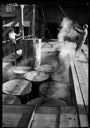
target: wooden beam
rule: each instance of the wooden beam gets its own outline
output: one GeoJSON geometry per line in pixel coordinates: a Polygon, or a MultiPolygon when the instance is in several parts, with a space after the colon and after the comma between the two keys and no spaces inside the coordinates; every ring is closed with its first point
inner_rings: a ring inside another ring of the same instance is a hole
{"type": "Polygon", "coordinates": [[[35,5],[33,5],[33,9],[32,22],[32,32],[34,39],[35,37],[35,5]]]}
{"type": "MultiPolygon", "coordinates": [[[[4,32],[2,36],[4,37],[9,31],[9,30],[17,24],[18,21],[19,23],[21,19],[19,18],[21,17],[17,18],[14,22],[7,30],[7,31],[4,32]]],[[[28,15],[26,14],[30,12],[29,9],[24,13],[24,16],[28,15]]]]}
{"type": "Polygon", "coordinates": [[[20,19],[16,19],[12,25],[3,33],[3,38],[5,36],[14,25],[16,25],[19,20],[20,19]]]}
{"type": "Polygon", "coordinates": [[[22,39],[24,39],[24,27],[23,29],[24,23],[24,13],[23,15],[24,11],[23,13],[24,7],[24,5],[20,5],[21,7],[21,27],[22,35],[22,39]]]}

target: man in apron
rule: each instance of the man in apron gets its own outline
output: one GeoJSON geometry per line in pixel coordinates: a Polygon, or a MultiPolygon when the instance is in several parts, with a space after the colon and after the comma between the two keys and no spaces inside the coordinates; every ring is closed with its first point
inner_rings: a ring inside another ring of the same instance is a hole
{"type": "Polygon", "coordinates": [[[11,28],[11,30],[9,34],[9,38],[11,43],[11,51],[14,55],[15,52],[15,55],[17,50],[16,45],[16,36],[20,36],[21,32],[20,30],[19,34],[17,34],[15,33],[13,28],[11,28]]]}
{"type": "Polygon", "coordinates": [[[81,50],[82,44],[84,44],[86,40],[86,38],[88,34],[88,25],[86,24],[84,25],[83,26],[83,30],[80,29],[76,27],[73,28],[80,34],[79,40],[77,42],[77,46],[75,50],[76,50],[76,56],[78,57],[81,50]]]}

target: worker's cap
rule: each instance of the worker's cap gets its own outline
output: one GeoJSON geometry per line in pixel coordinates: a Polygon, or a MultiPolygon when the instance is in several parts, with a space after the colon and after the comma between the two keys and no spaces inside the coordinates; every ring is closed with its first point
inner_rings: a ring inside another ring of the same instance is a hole
{"type": "Polygon", "coordinates": [[[12,29],[11,27],[10,31],[14,31],[13,27],[12,29]]]}
{"type": "Polygon", "coordinates": [[[88,25],[86,24],[85,23],[84,28],[88,28],[88,25]]]}

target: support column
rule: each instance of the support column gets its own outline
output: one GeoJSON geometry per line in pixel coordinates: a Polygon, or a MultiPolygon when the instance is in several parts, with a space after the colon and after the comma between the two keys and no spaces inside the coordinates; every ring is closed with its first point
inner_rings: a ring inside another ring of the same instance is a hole
{"type": "Polygon", "coordinates": [[[22,39],[24,39],[24,17],[23,13],[24,5],[20,5],[21,7],[21,27],[22,35],[22,39]]]}
{"type": "Polygon", "coordinates": [[[35,38],[35,5],[33,5],[33,9],[32,22],[32,30],[33,38],[35,38]]]}

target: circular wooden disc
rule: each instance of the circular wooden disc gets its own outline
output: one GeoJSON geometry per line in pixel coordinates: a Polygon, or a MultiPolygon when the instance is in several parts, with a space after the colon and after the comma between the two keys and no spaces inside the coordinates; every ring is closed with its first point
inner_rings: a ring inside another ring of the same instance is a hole
{"type": "Polygon", "coordinates": [[[32,85],[31,82],[28,81],[23,79],[15,79],[11,80],[7,82],[6,81],[3,85],[3,92],[7,94],[18,95],[22,95],[30,93],[32,85]]]}
{"type": "Polygon", "coordinates": [[[14,73],[19,74],[25,74],[27,72],[29,72],[27,71],[31,69],[31,67],[27,66],[21,66],[19,67],[15,67],[13,70],[14,73]]]}
{"type": "Polygon", "coordinates": [[[34,71],[33,71],[26,73],[24,76],[24,78],[34,82],[38,82],[46,80],[49,78],[49,74],[42,72],[34,71]]]}

